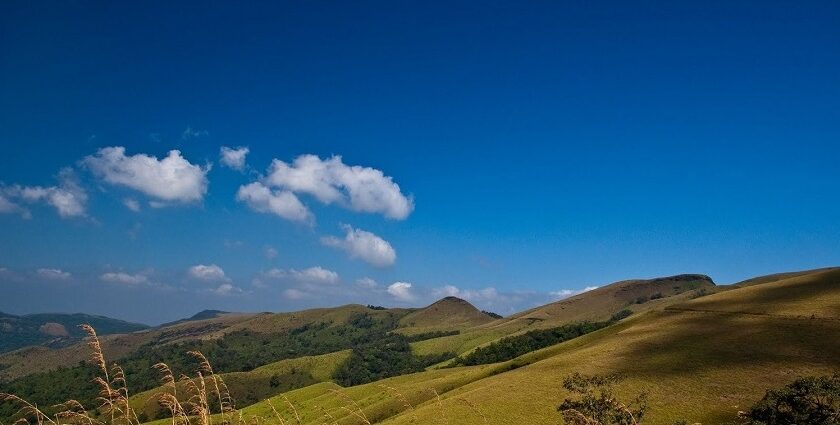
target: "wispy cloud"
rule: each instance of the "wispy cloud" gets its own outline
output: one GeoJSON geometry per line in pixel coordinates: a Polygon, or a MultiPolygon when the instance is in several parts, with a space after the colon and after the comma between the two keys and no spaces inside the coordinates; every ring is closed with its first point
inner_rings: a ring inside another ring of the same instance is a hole
{"type": "Polygon", "coordinates": [[[50,280],[67,280],[71,278],[72,274],[63,270],[55,268],[40,268],[36,270],[36,273],[39,277],[50,280]]]}

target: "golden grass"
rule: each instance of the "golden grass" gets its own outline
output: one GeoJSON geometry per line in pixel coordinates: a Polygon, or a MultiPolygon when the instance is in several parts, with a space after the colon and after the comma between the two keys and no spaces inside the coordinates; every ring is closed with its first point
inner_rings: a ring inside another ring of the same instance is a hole
{"type": "MultiPolygon", "coordinates": [[[[690,294],[675,295],[666,301],[658,300],[618,324],[505,362],[489,365],[429,370],[344,389],[329,381],[294,390],[237,410],[223,379],[200,352],[189,352],[199,363],[193,377],[176,376],[165,363],[153,366],[162,374],[158,400],[170,413],[170,417],[148,425],[294,424],[299,425],[441,424],[518,425],[525,423],[558,423],[562,419],[555,407],[569,395],[562,387],[563,378],[575,372],[591,375],[618,375],[624,377],[615,388],[616,399],[629,399],[646,392],[649,402],[644,424],[671,424],[679,418],[693,423],[714,424],[735,420],[737,412],[757,401],[768,388],[779,387],[800,376],[829,374],[840,370],[840,269],[793,275],[727,290],[690,301],[690,294]]],[[[127,377],[116,363],[109,367],[94,329],[87,327],[90,360],[101,372],[96,381],[101,390],[97,406],[83,406],[73,399],[62,405],[59,413],[49,417],[37,405],[9,394],[0,394],[1,400],[19,405],[21,420],[34,425],[140,425],[129,398],[127,377]]],[[[468,334],[472,340],[495,337],[525,322],[513,320],[482,325],[468,334]]]]}

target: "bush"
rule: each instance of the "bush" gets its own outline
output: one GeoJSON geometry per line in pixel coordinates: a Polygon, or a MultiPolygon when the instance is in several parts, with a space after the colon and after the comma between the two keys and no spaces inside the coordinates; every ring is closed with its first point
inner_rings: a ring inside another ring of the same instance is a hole
{"type": "Polygon", "coordinates": [[[766,395],[748,411],[741,414],[746,424],[753,425],[806,425],[840,425],[840,374],[829,376],[800,378],[780,389],[766,391],[766,395]]]}
{"type": "Polygon", "coordinates": [[[499,319],[503,318],[503,316],[493,312],[482,310],[481,312],[495,319],[499,319]]]}
{"type": "Polygon", "coordinates": [[[632,311],[628,309],[624,309],[612,315],[610,321],[612,322],[616,322],[621,320],[632,315],[632,311]]]}
{"type": "Polygon", "coordinates": [[[623,404],[616,399],[613,392],[613,385],[620,380],[615,376],[587,376],[576,373],[564,379],[563,387],[574,394],[578,395],[578,399],[566,399],[557,409],[563,416],[565,423],[571,425],[588,425],[592,424],[609,425],[632,425],[641,424],[646,408],[646,394],[642,393],[628,404],[623,404]]]}
{"type": "Polygon", "coordinates": [[[656,292],[658,293],[655,293],[650,296],[650,300],[660,299],[663,298],[663,294],[660,292],[656,292]]]}

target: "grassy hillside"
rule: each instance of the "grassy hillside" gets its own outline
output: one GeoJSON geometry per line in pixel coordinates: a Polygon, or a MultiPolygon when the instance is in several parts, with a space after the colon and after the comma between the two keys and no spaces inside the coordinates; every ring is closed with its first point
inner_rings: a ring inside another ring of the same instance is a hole
{"type": "MultiPolygon", "coordinates": [[[[344,425],[369,423],[398,424],[492,424],[561,423],[556,408],[568,395],[562,386],[563,379],[576,372],[592,375],[618,375],[623,378],[616,388],[618,399],[629,399],[644,391],[650,402],[645,424],[672,424],[678,419],[707,424],[727,422],[761,398],[768,388],[780,387],[803,375],[827,375],[840,369],[840,269],[827,269],[762,277],[720,289],[703,275],[683,275],[660,279],[623,281],[504,319],[488,320],[468,328],[453,328],[461,333],[412,343],[414,352],[439,353],[456,346],[464,353],[503,337],[521,335],[528,331],[609,318],[615,312],[627,309],[634,313],[619,322],[572,339],[498,363],[446,368],[435,368],[344,388],[330,381],[355,358],[358,362],[401,360],[405,357],[378,357],[408,340],[393,330],[434,328],[434,318],[458,313],[445,311],[461,301],[449,300],[425,311],[368,309],[359,305],[277,315],[262,314],[231,323],[228,329],[209,332],[198,341],[182,340],[173,346],[181,350],[199,344],[225,344],[221,352],[236,351],[231,335],[240,336],[247,347],[252,339],[271,347],[273,335],[283,335],[282,341],[295,340],[301,335],[312,344],[357,331],[352,349],[302,357],[301,353],[257,368],[223,375],[240,407],[259,399],[269,398],[240,409],[245,420],[255,415],[276,424],[272,404],[289,423],[315,424],[334,423],[344,425]],[[361,330],[374,328],[378,333],[368,334],[361,330]],[[271,329],[284,329],[281,334],[270,333],[271,329]],[[366,335],[377,335],[372,339],[357,339],[366,335]]],[[[144,392],[130,399],[146,420],[156,416],[153,392],[144,392]]],[[[457,323],[468,326],[458,318],[443,324],[438,331],[457,323]]],[[[52,380],[55,385],[74,385],[72,381],[52,380]]],[[[464,309],[465,318],[473,313],[464,309]]]]}
{"type": "Polygon", "coordinates": [[[408,314],[401,319],[399,332],[408,335],[436,332],[458,331],[495,321],[489,315],[480,311],[467,301],[454,297],[446,297],[426,307],[408,314]]]}
{"type": "Polygon", "coordinates": [[[415,352],[422,355],[444,352],[465,353],[479,346],[503,337],[534,329],[549,328],[575,322],[608,320],[612,315],[624,309],[628,309],[636,313],[656,308],[696,296],[699,291],[710,292],[716,289],[712,280],[704,275],[679,275],[670,277],[645,280],[630,280],[618,282],[591,290],[562,300],[465,330],[459,334],[420,342],[413,344],[415,352]]]}
{"type": "Polygon", "coordinates": [[[101,316],[82,314],[64,314],[52,313],[17,316],[4,313],[0,313],[0,354],[28,346],[43,345],[54,347],[65,346],[79,341],[85,334],[77,327],[81,324],[88,323],[97,328],[102,335],[133,332],[149,328],[146,325],[128,322],[101,316]]]}
{"type": "MultiPolygon", "coordinates": [[[[799,376],[829,374],[840,368],[840,270],[821,270],[722,291],[694,299],[685,294],[649,307],[617,324],[567,342],[521,356],[515,360],[489,365],[431,370],[344,389],[331,384],[320,384],[287,393],[305,424],[322,423],[325,411],[342,425],[363,423],[348,407],[350,401],[331,390],[339,389],[358,404],[372,423],[397,424],[423,423],[483,424],[485,415],[488,424],[561,423],[556,407],[567,395],[562,387],[563,378],[574,372],[603,375],[616,373],[624,377],[616,389],[619,397],[628,398],[644,390],[650,394],[646,424],[671,424],[678,419],[707,424],[724,423],[762,397],[766,389],[784,385],[799,376]]],[[[273,416],[267,401],[243,409],[243,415],[273,416]]],[[[276,397],[270,401],[279,409],[284,410],[284,400],[276,397]]]]}
{"type": "MultiPolygon", "coordinates": [[[[341,364],[350,357],[350,349],[316,356],[306,356],[274,362],[247,372],[224,373],[220,375],[228,387],[231,395],[239,406],[246,406],[284,392],[322,382],[329,381],[341,364]]],[[[153,419],[166,417],[167,413],[158,403],[158,396],[165,388],[158,387],[135,395],[130,398],[131,405],[143,419],[153,419]]],[[[181,401],[186,402],[189,396],[185,383],[180,382],[177,391],[182,394],[181,401]]]]}

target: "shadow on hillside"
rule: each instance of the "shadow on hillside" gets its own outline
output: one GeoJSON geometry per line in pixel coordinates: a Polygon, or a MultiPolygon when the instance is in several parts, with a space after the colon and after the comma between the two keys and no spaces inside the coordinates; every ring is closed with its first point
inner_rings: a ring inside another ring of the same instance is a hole
{"type": "Polygon", "coordinates": [[[682,374],[719,369],[725,370],[751,366],[774,365],[782,366],[807,364],[814,367],[840,368],[840,321],[819,319],[800,319],[713,312],[668,311],[659,313],[659,319],[633,326],[622,332],[625,346],[623,355],[632,360],[620,365],[621,372],[630,375],[649,375],[654,377],[675,374],[682,374]]]}
{"type": "Polygon", "coordinates": [[[711,297],[707,300],[702,298],[682,307],[701,310],[707,308],[714,310],[753,312],[760,312],[765,306],[782,306],[783,311],[786,304],[814,302],[814,312],[803,311],[799,316],[805,318],[815,313],[817,317],[825,317],[827,309],[833,318],[840,319],[840,270],[834,270],[815,275],[804,281],[790,284],[774,286],[774,285],[763,286],[758,290],[747,289],[744,297],[733,296],[723,297],[711,297]],[[837,300],[832,305],[828,305],[830,300],[837,300]],[[752,310],[749,306],[756,306],[752,310]]]}

